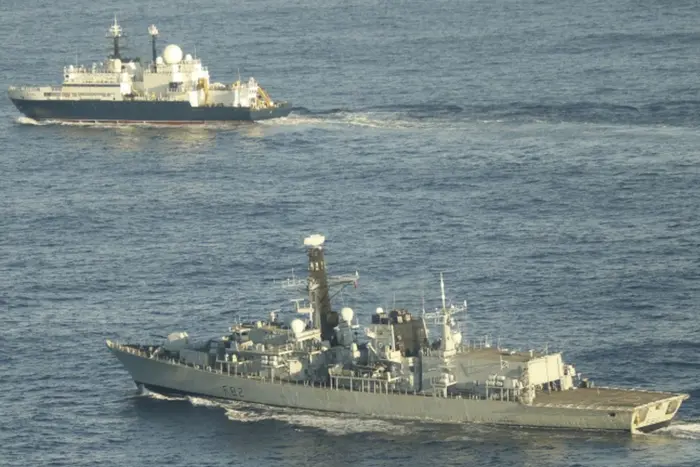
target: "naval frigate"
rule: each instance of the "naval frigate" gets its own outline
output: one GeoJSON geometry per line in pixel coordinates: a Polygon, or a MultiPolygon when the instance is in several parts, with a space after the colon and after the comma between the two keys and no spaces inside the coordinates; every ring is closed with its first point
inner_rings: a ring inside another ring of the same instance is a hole
{"type": "Polygon", "coordinates": [[[107,35],[111,39],[113,50],[104,62],[87,65],[67,65],[63,71],[63,82],[61,86],[9,86],[8,95],[18,110],[33,120],[88,123],[104,122],[113,123],[200,124],[210,122],[253,121],[287,116],[292,111],[289,102],[275,102],[253,77],[242,83],[240,79],[232,83],[210,82],[209,71],[195,55],[187,54],[176,44],[168,44],[158,56],[156,39],[160,33],[154,24],[149,27],[152,49],[152,62],[143,65],[140,58],[127,58],[122,53],[121,39],[125,37],[122,29],[115,19],[107,35]]]}
{"type": "Polygon", "coordinates": [[[295,301],[294,312],[285,318],[273,311],[268,319],[235,322],[224,335],[204,340],[191,339],[186,332],[172,332],[160,343],[123,343],[107,339],[106,345],[128,371],[138,387],[163,394],[196,395],[270,405],[383,418],[394,418],[453,423],[474,423],[545,428],[649,432],[669,425],[688,394],[595,386],[592,381],[579,375],[573,365],[565,362],[560,352],[517,351],[465,338],[459,318],[466,310],[466,304],[455,306],[446,304],[442,273],[440,279],[442,306],[434,311],[411,314],[407,309],[377,309],[363,327],[349,306],[334,312],[330,299],[347,285],[356,284],[360,274],[336,277],[327,275],[323,236],[315,234],[303,240],[308,254],[308,277],[286,282],[304,290],[309,296],[295,301]]]}

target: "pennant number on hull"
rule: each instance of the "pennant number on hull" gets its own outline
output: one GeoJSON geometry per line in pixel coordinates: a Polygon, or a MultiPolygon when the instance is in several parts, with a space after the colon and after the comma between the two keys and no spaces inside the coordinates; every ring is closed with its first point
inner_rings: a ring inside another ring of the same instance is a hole
{"type": "Polygon", "coordinates": [[[243,390],[241,387],[223,386],[222,386],[225,396],[231,398],[242,398],[243,396],[243,390]]]}

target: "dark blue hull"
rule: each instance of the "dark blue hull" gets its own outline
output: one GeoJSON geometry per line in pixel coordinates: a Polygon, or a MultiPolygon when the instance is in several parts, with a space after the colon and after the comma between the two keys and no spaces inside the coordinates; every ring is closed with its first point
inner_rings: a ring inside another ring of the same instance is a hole
{"type": "Polygon", "coordinates": [[[213,107],[193,107],[187,102],[155,101],[139,101],[35,100],[11,99],[18,110],[26,116],[35,120],[49,120],[89,122],[139,123],[144,122],[167,123],[196,123],[238,121],[253,121],[287,116],[291,111],[290,104],[284,104],[268,109],[252,110],[248,108],[221,106],[213,107]]]}

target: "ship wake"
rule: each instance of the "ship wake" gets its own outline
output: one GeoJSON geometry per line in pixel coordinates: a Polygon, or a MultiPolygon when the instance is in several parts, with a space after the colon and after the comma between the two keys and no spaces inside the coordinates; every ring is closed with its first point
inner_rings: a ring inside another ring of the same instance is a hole
{"type": "Polygon", "coordinates": [[[403,425],[384,420],[358,417],[344,414],[332,414],[309,411],[301,411],[297,409],[275,408],[250,404],[226,404],[225,410],[227,418],[232,421],[248,423],[270,420],[282,422],[300,429],[315,429],[323,431],[330,435],[339,436],[364,433],[391,433],[395,435],[406,434],[408,427],[403,425]]]}
{"type": "Polygon", "coordinates": [[[183,401],[188,400],[188,397],[167,396],[162,394],[157,393],[149,390],[144,387],[141,387],[140,392],[141,396],[156,400],[171,401],[183,401]]]}
{"type": "Polygon", "coordinates": [[[256,404],[193,396],[176,397],[163,395],[144,388],[141,392],[142,396],[161,401],[187,401],[195,407],[201,407],[223,409],[226,417],[233,422],[244,423],[255,423],[267,421],[274,421],[281,422],[302,430],[307,429],[321,430],[330,435],[339,436],[366,433],[391,433],[395,435],[405,434],[409,427],[403,425],[384,420],[357,417],[349,414],[334,414],[279,407],[273,407],[256,404]]]}
{"type": "Polygon", "coordinates": [[[317,127],[330,129],[348,127],[358,127],[371,129],[398,130],[420,128],[422,125],[418,122],[400,118],[400,116],[373,112],[359,112],[344,111],[333,114],[292,114],[287,117],[259,122],[261,124],[271,126],[286,126],[317,127]]]}
{"type": "Polygon", "coordinates": [[[700,440],[700,422],[687,421],[687,422],[679,421],[681,422],[674,423],[667,427],[654,431],[651,436],[659,435],[672,437],[681,439],[700,440]]]}
{"type": "Polygon", "coordinates": [[[297,108],[287,117],[262,121],[257,123],[272,126],[302,126],[326,128],[328,129],[354,127],[383,130],[408,130],[433,128],[437,125],[444,126],[454,122],[450,115],[446,115],[444,109],[437,107],[429,106],[421,112],[415,109],[422,109],[422,106],[397,106],[395,107],[383,107],[356,109],[333,109],[322,111],[312,111],[305,108],[297,108]]]}

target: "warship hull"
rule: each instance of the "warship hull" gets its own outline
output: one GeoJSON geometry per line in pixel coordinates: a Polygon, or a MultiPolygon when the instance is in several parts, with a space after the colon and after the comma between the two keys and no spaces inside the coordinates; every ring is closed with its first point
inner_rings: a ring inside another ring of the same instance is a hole
{"type": "Polygon", "coordinates": [[[246,402],[319,411],[347,413],[382,418],[420,420],[442,423],[475,423],[543,428],[629,432],[649,432],[669,425],[686,395],[646,391],[599,388],[579,389],[567,392],[576,393],[575,399],[558,399],[553,395],[541,394],[540,400],[530,405],[513,402],[455,397],[436,397],[430,394],[390,392],[373,392],[316,386],[288,381],[236,375],[225,368],[198,368],[171,360],[152,357],[133,347],[107,341],[107,346],[124,366],[138,385],[162,394],[187,394],[242,401],[246,402]]]}
{"type": "Polygon", "coordinates": [[[203,124],[209,122],[247,122],[288,116],[292,107],[288,104],[256,110],[246,107],[220,106],[205,106],[195,107],[185,101],[159,101],[117,100],[113,101],[97,100],[43,100],[12,98],[12,102],[21,113],[30,118],[38,121],[47,120],[53,121],[115,123],[149,123],[172,124],[203,124]]]}

